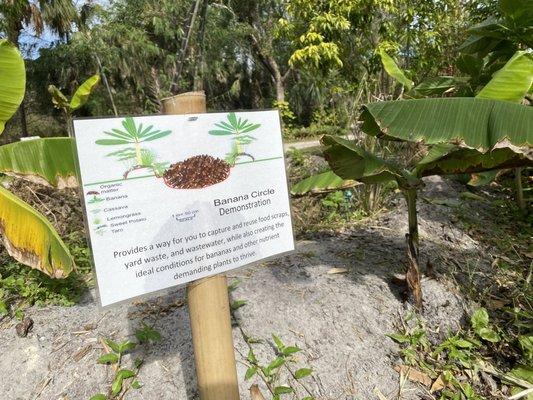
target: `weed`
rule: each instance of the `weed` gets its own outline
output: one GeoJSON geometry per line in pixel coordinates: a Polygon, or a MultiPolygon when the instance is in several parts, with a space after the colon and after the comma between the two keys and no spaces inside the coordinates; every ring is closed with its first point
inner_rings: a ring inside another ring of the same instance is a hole
{"type": "Polygon", "coordinates": [[[134,349],[141,344],[160,341],[161,337],[160,333],[152,327],[142,322],[141,327],[135,331],[135,335],[138,340],[138,343],[127,340],[122,342],[116,342],[107,338],[103,339],[104,347],[107,351],[97,359],[97,364],[111,365],[115,372],[113,380],[107,394],[99,393],[91,397],[90,400],[106,400],[118,397],[123,398],[126,392],[130,389],[138,389],[142,387],[141,383],[137,379],[141,367],[143,363],[142,359],[136,358],[130,368],[124,368],[123,363],[123,356],[134,349]]]}
{"type": "MultiPolygon", "coordinates": [[[[240,300],[233,300],[230,305],[233,317],[249,349],[246,359],[247,370],[245,374],[245,380],[249,380],[256,376],[260,378],[264,383],[272,396],[272,400],[280,400],[286,395],[291,395],[295,399],[297,394],[296,386],[299,386],[307,395],[300,400],[313,400],[314,396],[301,380],[310,376],[313,372],[311,368],[306,367],[294,368],[297,362],[296,355],[302,350],[295,345],[291,346],[286,346],[277,335],[272,333],[273,343],[276,353],[275,358],[264,364],[260,362],[255,353],[252,345],[262,343],[262,340],[257,339],[245,333],[234,313],[235,310],[246,305],[246,300],[238,299],[240,300]],[[289,382],[282,382],[282,370],[284,369],[289,373],[284,375],[289,377],[289,382]]],[[[228,287],[228,291],[230,294],[235,291],[241,282],[235,279],[228,287]]],[[[259,390],[255,385],[251,385],[254,390],[259,390]]]]}
{"type": "Polygon", "coordinates": [[[433,343],[428,339],[426,326],[419,320],[412,328],[404,327],[403,332],[387,335],[400,344],[402,357],[405,363],[417,371],[416,377],[424,376],[432,382],[431,391],[439,400],[478,400],[491,396],[506,396],[529,387],[533,384],[533,371],[525,367],[531,360],[531,338],[524,335],[514,338],[490,321],[486,308],[480,308],[471,315],[470,325],[467,329],[448,334],[440,343],[433,343]],[[499,360],[494,357],[510,347],[517,346],[522,340],[524,344],[521,353],[506,373],[495,367],[499,360]],[[496,389],[485,383],[489,378],[482,378],[488,374],[500,380],[500,387],[496,389]]]}

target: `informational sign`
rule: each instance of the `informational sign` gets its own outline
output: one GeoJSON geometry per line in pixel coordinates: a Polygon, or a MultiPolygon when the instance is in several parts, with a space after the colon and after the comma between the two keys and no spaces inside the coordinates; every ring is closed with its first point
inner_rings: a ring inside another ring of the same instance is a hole
{"type": "Polygon", "coordinates": [[[213,113],[193,115],[164,115],[136,117],[74,120],[74,128],[86,215],[97,278],[100,300],[103,306],[240,267],[294,249],[294,244],[280,123],[277,110],[276,111],[213,113]]]}

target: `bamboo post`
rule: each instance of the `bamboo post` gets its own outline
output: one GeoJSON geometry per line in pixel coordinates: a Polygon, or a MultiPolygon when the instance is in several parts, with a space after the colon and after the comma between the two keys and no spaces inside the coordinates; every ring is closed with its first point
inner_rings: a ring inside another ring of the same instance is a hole
{"type": "MultiPolygon", "coordinates": [[[[225,275],[221,274],[190,283],[187,288],[187,292],[198,385],[201,400],[239,400],[239,394],[231,324],[227,280],[225,275]]],[[[202,113],[206,112],[206,100],[204,92],[188,92],[162,100],[164,114],[181,114],[202,113]]]]}

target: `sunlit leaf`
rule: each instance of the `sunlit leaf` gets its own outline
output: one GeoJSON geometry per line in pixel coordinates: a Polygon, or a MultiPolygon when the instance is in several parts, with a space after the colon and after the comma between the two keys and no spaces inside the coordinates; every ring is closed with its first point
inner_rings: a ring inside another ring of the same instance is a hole
{"type": "Polygon", "coordinates": [[[493,77],[476,96],[478,98],[503,100],[520,103],[531,87],[533,83],[533,55],[525,51],[517,51],[514,55],[505,65],[505,66],[496,72],[493,77]]]}
{"type": "Polygon", "coordinates": [[[82,83],[78,88],[72,97],[69,106],[71,111],[74,111],[84,105],[87,101],[90,95],[100,80],[100,75],[93,75],[82,83]]]}
{"type": "Polygon", "coordinates": [[[395,79],[401,84],[406,87],[407,90],[410,90],[414,85],[413,81],[407,78],[403,72],[398,66],[394,60],[388,55],[384,49],[380,49],[379,52],[385,71],[391,76],[395,79]]]}
{"type": "Polygon", "coordinates": [[[75,165],[71,138],[47,138],[45,139],[38,139],[12,143],[4,146],[0,146],[0,173],[3,173],[20,177],[26,180],[60,188],[77,186],[77,181],[75,175],[75,165]]]}
{"type": "Polygon", "coordinates": [[[20,53],[16,47],[11,43],[5,39],[0,41],[0,135],[3,131],[6,123],[13,115],[17,110],[24,97],[26,80],[24,62],[20,53]]]}
{"type": "Polygon", "coordinates": [[[493,147],[498,143],[506,141],[513,145],[521,147],[531,145],[533,141],[533,108],[504,101],[472,98],[432,98],[426,99],[391,101],[370,103],[365,105],[362,113],[363,127],[364,132],[371,135],[387,139],[435,144],[444,142],[461,144],[484,151],[493,147]]]}
{"type": "Polygon", "coordinates": [[[0,186],[0,233],[4,240],[4,245],[10,255],[18,261],[31,267],[37,269],[54,278],[63,278],[69,275],[74,268],[74,262],[66,246],[48,220],[36,210],[4,188],[0,186]]]}

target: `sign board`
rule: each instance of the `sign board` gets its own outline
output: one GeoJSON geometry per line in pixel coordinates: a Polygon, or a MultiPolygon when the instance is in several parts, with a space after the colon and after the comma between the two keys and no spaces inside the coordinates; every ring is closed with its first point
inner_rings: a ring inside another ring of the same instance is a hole
{"type": "Polygon", "coordinates": [[[105,306],[124,300],[240,267],[294,249],[294,244],[279,114],[275,111],[215,113],[192,115],[171,115],[75,120],[74,127],[86,216],[95,266],[101,304],[105,306]]]}

